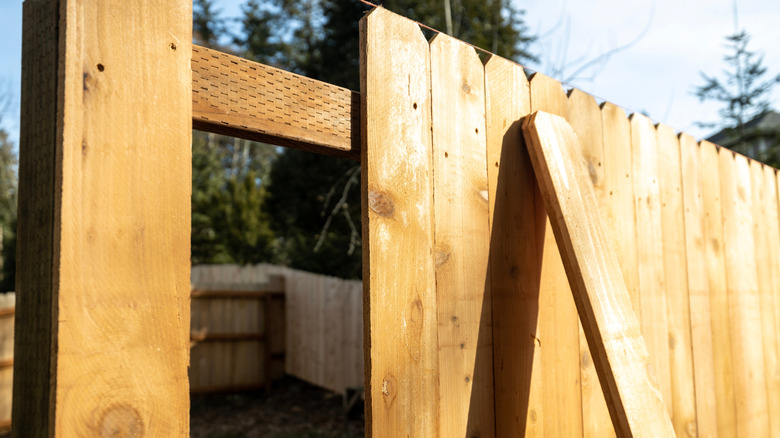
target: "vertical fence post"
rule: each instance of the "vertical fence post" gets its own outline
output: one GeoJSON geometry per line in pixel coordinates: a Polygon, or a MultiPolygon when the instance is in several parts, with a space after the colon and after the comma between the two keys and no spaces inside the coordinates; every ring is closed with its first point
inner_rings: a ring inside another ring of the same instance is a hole
{"type": "Polygon", "coordinates": [[[191,2],[187,0],[141,0],[129,2],[94,0],[28,0],[24,2],[21,133],[20,137],[18,260],[13,429],[15,436],[188,436],[189,255],[191,171],[191,2]]]}

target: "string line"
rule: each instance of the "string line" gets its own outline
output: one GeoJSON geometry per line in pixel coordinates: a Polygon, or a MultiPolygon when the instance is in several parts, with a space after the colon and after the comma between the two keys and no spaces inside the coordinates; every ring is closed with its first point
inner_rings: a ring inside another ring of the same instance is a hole
{"type": "MultiPolygon", "coordinates": [[[[622,105],[616,104],[607,99],[594,94],[586,92],[587,94],[602,102],[607,102],[620,108],[627,112],[627,116],[633,114],[642,114],[642,113],[622,105]]],[[[473,48],[490,56],[500,56],[489,51],[465,41],[459,39],[459,41],[473,48]]],[[[446,33],[420,22],[407,17],[403,17],[422,27],[436,33],[446,33]]],[[[537,70],[530,68],[516,61],[509,59],[506,60],[524,69],[533,73],[542,73],[537,70]]],[[[570,89],[577,89],[585,92],[579,87],[565,81],[552,78],[570,89]]],[[[358,1],[374,8],[380,7],[381,6],[365,0],[358,0],[358,1]]],[[[649,116],[646,116],[655,124],[662,122],[649,116]]],[[[680,133],[684,131],[676,131],[680,133]]]]}

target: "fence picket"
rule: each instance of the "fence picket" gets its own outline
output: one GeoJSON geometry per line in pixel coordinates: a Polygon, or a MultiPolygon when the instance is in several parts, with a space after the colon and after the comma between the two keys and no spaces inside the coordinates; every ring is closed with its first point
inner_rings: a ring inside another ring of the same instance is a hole
{"type": "Polygon", "coordinates": [[[435,437],[438,433],[438,351],[432,226],[430,56],[428,43],[415,23],[377,7],[361,20],[361,169],[364,286],[367,299],[364,309],[368,325],[365,334],[367,378],[366,401],[368,433],[375,437],[395,437],[406,436],[435,437]]]}
{"type": "Polygon", "coordinates": [[[697,436],[706,437],[718,437],[715,389],[715,374],[714,370],[711,307],[706,271],[705,250],[704,217],[706,213],[703,206],[702,183],[702,173],[700,147],[691,135],[681,134],[680,143],[686,260],[691,331],[691,344],[693,357],[694,371],[693,381],[695,389],[697,422],[696,427],[697,436]]]}
{"type": "Polygon", "coordinates": [[[519,120],[530,112],[529,86],[522,67],[498,56],[493,56],[485,63],[487,151],[491,234],[490,249],[490,269],[493,315],[493,352],[496,436],[541,436],[543,429],[541,378],[541,352],[537,342],[537,320],[539,311],[540,247],[542,242],[537,233],[544,229],[544,211],[535,206],[535,179],[526,148],[523,144],[519,120]]]}
{"type": "Polygon", "coordinates": [[[676,434],[682,437],[696,431],[696,414],[690,318],[690,309],[688,289],[686,248],[681,170],[680,141],[674,130],[668,126],[660,124],[656,128],[658,144],[658,168],[663,240],[664,286],[666,294],[668,321],[668,335],[672,404],[673,408],[671,414],[676,434]]]}
{"type": "MultiPolygon", "coordinates": [[[[574,437],[582,435],[582,409],[579,343],[579,329],[578,316],[559,251],[549,220],[545,226],[539,299],[539,312],[538,329],[542,360],[541,366],[543,394],[556,394],[556,397],[543,396],[544,424],[544,435],[574,437]],[[566,415],[559,414],[566,411],[566,415]]],[[[543,111],[564,117],[568,116],[568,101],[565,91],[559,82],[536,72],[530,79],[531,111],[543,111]]],[[[537,208],[545,209],[541,196],[537,196],[537,208]]]]}
{"type": "MultiPolygon", "coordinates": [[[[767,401],[767,408],[769,412],[780,412],[780,380],[773,377],[777,375],[778,365],[777,336],[775,332],[775,321],[774,294],[777,290],[773,289],[771,267],[772,262],[769,245],[770,232],[767,220],[768,216],[768,210],[772,205],[768,198],[768,190],[764,183],[764,165],[756,161],[751,160],[749,164],[752,196],[751,200],[755,248],[755,256],[757,276],[757,282],[760,306],[760,319],[762,327],[762,335],[765,370],[767,401]]],[[[780,417],[769,414],[770,436],[780,436],[780,417]]]]}
{"type": "Polygon", "coordinates": [[[658,145],[656,129],[648,117],[638,114],[630,116],[632,155],[637,226],[639,295],[642,332],[649,350],[653,370],[650,374],[656,378],[656,383],[671,416],[674,408],[671,385],[667,305],[664,284],[663,237],[658,165],[658,145]]]}
{"type": "MultiPolygon", "coordinates": [[[[603,135],[601,110],[593,97],[577,89],[573,89],[569,93],[568,106],[569,122],[578,137],[581,148],[580,152],[586,165],[598,204],[602,222],[606,224],[606,213],[609,199],[605,189],[605,172],[603,166],[603,135]]],[[[596,371],[581,322],[579,329],[580,335],[581,388],[582,394],[583,422],[583,437],[596,437],[601,438],[615,435],[603,392],[596,371]]]]}
{"type": "Polygon", "coordinates": [[[736,411],[739,436],[768,436],[768,415],[763,345],[760,298],[758,289],[753,230],[753,219],[751,215],[752,194],[748,160],[744,157],[734,154],[730,151],[721,149],[719,155],[719,166],[723,214],[723,225],[726,272],[732,329],[732,353],[734,365],[736,411]]]}

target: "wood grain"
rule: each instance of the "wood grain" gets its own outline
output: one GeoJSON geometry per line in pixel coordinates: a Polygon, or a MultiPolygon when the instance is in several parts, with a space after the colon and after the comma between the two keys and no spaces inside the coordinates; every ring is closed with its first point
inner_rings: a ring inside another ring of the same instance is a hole
{"type": "Polygon", "coordinates": [[[440,33],[430,43],[431,62],[433,163],[433,190],[436,275],[436,293],[438,320],[439,394],[439,435],[444,436],[494,436],[493,380],[490,285],[487,278],[489,249],[488,188],[486,153],[484,69],[474,48],[440,33]]]}
{"type": "MultiPolygon", "coordinates": [[[[180,0],[163,6],[153,1],[121,3],[105,9],[97,0],[65,1],[37,1],[28,5],[28,26],[35,26],[27,59],[38,64],[29,84],[41,89],[24,98],[32,107],[24,117],[42,133],[23,137],[23,148],[30,149],[22,164],[23,196],[35,203],[21,208],[21,243],[33,251],[21,250],[20,262],[41,278],[27,284],[22,273],[20,296],[30,286],[47,297],[20,303],[20,330],[36,336],[35,370],[20,374],[15,430],[28,436],[94,436],[110,434],[188,436],[189,250],[191,163],[191,4],[180,0]],[[25,229],[42,235],[26,244],[25,229]],[[31,303],[39,307],[35,315],[24,310],[31,303]],[[37,200],[34,189],[52,192],[37,200]],[[41,30],[49,25],[60,33],[41,30]],[[45,248],[33,242],[46,240],[45,248]]],[[[25,366],[26,354],[16,360],[25,366]]]]}
{"type": "MultiPolygon", "coordinates": [[[[780,289],[780,215],[778,211],[778,194],[776,182],[777,170],[768,166],[763,166],[763,179],[761,183],[766,191],[764,200],[766,212],[765,223],[761,236],[762,239],[766,239],[769,259],[769,287],[772,292],[773,303],[768,303],[774,308],[775,320],[775,327],[770,332],[776,343],[776,348],[780,354],[780,297],[777,293],[780,289]]],[[[780,368],[776,362],[775,368],[767,367],[767,381],[773,398],[778,395],[777,385],[780,380],[780,368]]],[[[770,414],[770,425],[772,433],[775,433],[780,417],[770,414]]]]}
{"type": "Polygon", "coordinates": [[[702,177],[702,188],[705,234],[706,271],[710,294],[715,384],[718,435],[724,437],[737,437],[736,405],[734,391],[734,361],[732,353],[731,323],[729,313],[730,306],[727,286],[723,232],[723,209],[720,189],[721,185],[718,151],[714,144],[704,141],[700,145],[702,177]]]}
{"type": "Polygon", "coordinates": [[[487,95],[487,167],[488,171],[491,231],[490,252],[490,273],[493,311],[493,351],[496,437],[542,436],[543,427],[541,373],[541,348],[538,342],[539,293],[541,269],[541,252],[546,219],[545,209],[537,207],[535,198],[537,190],[532,167],[522,137],[520,119],[530,112],[529,86],[522,67],[498,56],[492,56],[485,64],[485,80],[487,95]]]}
{"type": "MultiPolygon", "coordinates": [[[[544,436],[556,437],[565,436],[569,437],[582,436],[582,402],[580,384],[580,367],[579,324],[577,320],[577,310],[571,297],[571,293],[557,244],[549,220],[545,226],[539,299],[539,337],[538,341],[541,345],[542,361],[541,366],[543,394],[556,394],[556,397],[543,396],[544,436]]],[[[530,79],[531,111],[545,111],[564,117],[568,115],[568,100],[562,85],[549,77],[536,73],[530,79]]],[[[545,208],[541,196],[537,196],[538,208],[545,208]]]]}
{"type": "Polygon", "coordinates": [[[740,436],[768,436],[769,418],[768,414],[761,314],[761,302],[758,287],[752,212],[752,186],[747,158],[721,148],[719,155],[719,167],[721,182],[726,273],[732,328],[731,335],[738,431],[740,436]]]}
{"type": "Polygon", "coordinates": [[[658,145],[656,131],[650,119],[643,115],[633,114],[630,118],[632,145],[632,156],[637,224],[639,297],[640,301],[640,321],[642,330],[651,358],[652,369],[650,374],[655,378],[670,414],[673,412],[668,331],[667,301],[665,292],[664,275],[662,221],[658,166],[658,145]]]}
{"type": "Polygon", "coordinates": [[[637,228],[633,179],[633,167],[630,125],[625,113],[621,108],[606,101],[602,106],[602,119],[604,152],[603,156],[604,178],[604,192],[609,198],[608,205],[601,210],[606,220],[607,233],[618,256],[622,274],[630,295],[633,309],[641,320],[639,292],[638,267],[637,228]]]}
{"type": "MultiPolygon", "coordinates": [[[[572,89],[568,96],[568,120],[578,138],[580,147],[579,153],[585,161],[592,186],[602,215],[601,220],[606,222],[607,218],[604,213],[608,209],[609,196],[605,189],[605,182],[602,118],[601,110],[593,97],[577,89],[572,89]]],[[[614,428],[609,420],[609,413],[593,362],[583,328],[580,323],[580,348],[581,382],[583,417],[583,436],[588,437],[604,437],[615,436],[614,428]]]]}
{"type": "Polygon", "coordinates": [[[577,152],[577,137],[565,119],[538,111],[525,119],[523,129],[536,175],[562,256],[571,287],[613,420],[613,424],[619,436],[675,437],[674,430],[658,389],[652,384],[647,370],[648,356],[637,319],[631,308],[630,299],[622,278],[616,256],[607,243],[587,166],[577,152]]]}
{"type": "MultiPolygon", "coordinates": [[[[768,412],[780,412],[780,380],[774,377],[778,375],[778,336],[776,332],[776,322],[774,296],[779,290],[774,288],[772,276],[772,256],[770,252],[770,227],[778,223],[770,224],[768,220],[768,208],[774,208],[775,198],[769,198],[768,188],[765,184],[764,165],[756,161],[750,160],[749,165],[752,193],[751,201],[753,224],[753,235],[755,243],[755,255],[762,335],[763,344],[762,349],[764,355],[765,375],[768,412]]],[[[769,415],[769,436],[780,436],[780,418],[775,415],[769,415]]]]}
{"type": "Polygon", "coordinates": [[[672,420],[678,437],[695,436],[697,427],[694,381],[694,368],[691,338],[690,306],[688,288],[685,225],[683,206],[682,178],[680,142],[674,130],[667,125],[659,124],[656,128],[658,144],[658,170],[663,240],[664,287],[666,292],[668,323],[668,337],[672,399],[672,420]]]}
{"type": "Polygon", "coordinates": [[[360,98],[357,92],[207,48],[194,45],[193,49],[192,66],[192,121],[194,129],[351,159],[359,160],[359,107],[360,98]]]}
{"type": "Polygon", "coordinates": [[[691,340],[693,359],[693,380],[695,388],[697,422],[696,427],[697,437],[718,437],[715,386],[715,378],[710,295],[706,267],[705,211],[703,201],[701,149],[691,135],[683,134],[679,136],[680,146],[686,261],[688,283],[687,287],[690,312],[691,340]]]}
{"type": "MultiPolygon", "coordinates": [[[[38,337],[21,341],[44,346],[52,352],[37,351],[34,371],[19,374],[19,400],[14,431],[25,436],[92,436],[107,435],[188,436],[189,249],[191,166],[191,3],[180,0],[163,4],[153,1],[117,3],[106,9],[98,0],[74,1],[37,1],[27,6],[31,38],[27,61],[38,63],[30,85],[42,88],[27,99],[32,111],[24,115],[42,134],[22,138],[29,155],[23,160],[24,198],[35,199],[34,187],[48,179],[48,184],[37,188],[51,193],[21,210],[22,230],[20,241],[26,247],[25,229],[41,234],[19,260],[41,279],[28,284],[22,274],[20,296],[31,286],[46,299],[20,302],[20,330],[38,337]],[[40,306],[35,315],[23,309],[32,304],[40,306]],[[36,242],[47,241],[46,247],[37,247],[36,242]]],[[[26,367],[24,353],[16,362],[26,367]]]]}
{"type": "Polygon", "coordinates": [[[437,437],[438,413],[438,358],[432,204],[430,58],[428,45],[417,24],[377,7],[361,20],[361,132],[363,136],[361,150],[363,226],[363,260],[366,373],[366,435],[381,437],[418,436],[437,437]]]}

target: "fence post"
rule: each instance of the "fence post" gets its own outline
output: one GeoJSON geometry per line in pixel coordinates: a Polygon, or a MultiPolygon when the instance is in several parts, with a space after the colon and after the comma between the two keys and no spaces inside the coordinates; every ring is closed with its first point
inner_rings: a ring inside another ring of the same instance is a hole
{"type": "Polygon", "coordinates": [[[19,238],[13,420],[14,436],[188,436],[188,380],[190,213],[191,171],[191,4],[190,0],[111,2],[96,0],[26,0],[24,5],[19,187],[19,238]]]}

